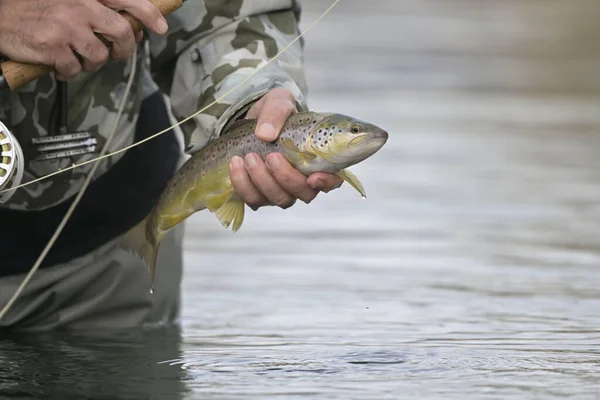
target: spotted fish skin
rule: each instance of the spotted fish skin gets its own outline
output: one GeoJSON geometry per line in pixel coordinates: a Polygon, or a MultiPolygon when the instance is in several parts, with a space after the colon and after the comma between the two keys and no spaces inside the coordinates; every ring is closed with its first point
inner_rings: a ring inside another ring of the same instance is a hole
{"type": "Polygon", "coordinates": [[[256,120],[243,120],[235,122],[217,139],[208,144],[184,163],[167,185],[152,212],[125,236],[121,246],[143,260],[154,277],[156,257],[161,240],[168,231],[194,213],[206,209],[214,213],[225,228],[231,226],[234,232],[240,228],[243,221],[245,205],[233,188],[229,175],[230,160],[235,156],[243,157],[254,152],[264,159],[271,153],[278,152],[297,169],[306,175],[319,171],[337,174],[365,196],[362,184],[346,168],[368,158],[382,147],[387,140],[388,134],[377,126],[344,115],[331,113],[302,112],[294,114],[288,118],[277,140],[273,142],[263,142],[255,137],[256,120]]]}
{"type": "MultiPolygon", "coordinates": [[[[262,141],[256,138],[254,134],[256,126],[256,120],[241,121],[242,125],[227,132],[217,139],[210,143],[202,150],[194,154],[182,167],[173,179],[193,178],[197,184],[199,178],[203,173],[220,169],[228,174],[229,161],[235,156],[243,157],[248,154],[256,153],[265,159],[268,154],[275,152],[283,152],[282,141],[290,138],[298,148],[304,148],[305,142],[311,129],[316,126],[325,118],[326,114],[309,113],[293,114],[284,126],[278,140],[271,143],[262,141]],[[200,172],[199,175],[190,171],[200,172]]],[[[166,191],[171,190],[168,184],[166,191]]]]}

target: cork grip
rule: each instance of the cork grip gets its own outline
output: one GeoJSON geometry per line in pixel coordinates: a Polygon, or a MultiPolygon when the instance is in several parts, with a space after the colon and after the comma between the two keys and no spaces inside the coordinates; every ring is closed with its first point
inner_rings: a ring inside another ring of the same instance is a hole
{"type": "MultiPolygon", "coordinates": [[[[5,79],[10,89],[15,90],[42,76],[51,72],[53,68],[45,65],[21,63],[10,60],[0,63],[0,68],[5,79]]],[[[166,16],[178,9],[183,5],[183,0],[147,0],[158,8],[163,16],[166,16]]],[[[135,33],[143,29],[143,24],[136,18],[125,12],[118,12],[130,23],[135,33]]]]}

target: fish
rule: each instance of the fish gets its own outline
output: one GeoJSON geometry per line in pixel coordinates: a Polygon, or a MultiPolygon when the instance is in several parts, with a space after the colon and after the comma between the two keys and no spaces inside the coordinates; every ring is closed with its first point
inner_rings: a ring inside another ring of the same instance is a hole
{"type": "Polygon", "coordinates": [[[233,188],[229,173],[229,163],[234,156],[242,157],[250,153],[256,153],[264,159],[271,153],[278,152],[294,167],[307,176],[316,172],[325,172],[335,174],[366,198],[366,192],[361,182],[348,168],[370,157],[382,148],[388,139],[388,132],[373,124],[341,114],[307,111],[292,114],[285,123],[278,138],[272,142],[261,141],[254,135],[257,119],[240,119],[227,126],[223,133],[189,158],[169,181],[151,212],[138,224],[123,236],[120,247],[133,254],[145,264],[154,283],[157,256],[162,238],[178,224],[193,214],[206,209],[213,213],[225,229],[239,230],[244,220],[245,204],[233,188]]]}

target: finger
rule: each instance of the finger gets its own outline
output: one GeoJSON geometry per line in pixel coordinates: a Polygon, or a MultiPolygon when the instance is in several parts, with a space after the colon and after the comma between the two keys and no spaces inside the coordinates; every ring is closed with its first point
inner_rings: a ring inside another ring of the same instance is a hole
{"type": "Polygon", "coordinates": [[[236,192],[249,207],[256,211],[260,207],[268,204],[268,201],[256,187],[249,176],[243,160],[242,158],[237,156],[232,158],[230,165],[230,178],[233,186],[236,192]]]}
{"type": "Polygon", "coordinates": [[[268,199],[270,203],[278,206],[284,209],[288,208],[294,204],[295,198],[293,197],[280,186],[270,172],[263,160],[256,153],[250,153],[245,158],[246,167],[252,181],[259,191],[268,199]]]}
{"type": "Polygon", "coordinates": [[[55,57],[55,62],[56,78],[64,81],[69,80],[73,78],[81,71],[82,67],[80,62],[70,48],[65,48],[55,57]]]}
{"type": "Polygon", "coordinates": [[[100,16],[93,19],[91,26],[94,32],[101,34],[103,37],[112,43],[112,47],[110,53],[111,58],[114,60],[126,59],[133,53],[136,45],[133,30],[127,20],[115,11],[100,4],[94,2],[95,6],[92,6],[92,12],[100,16]]]}
{"type": "Polygon", "coordinates": [[[268,93],[265,97],[263,106],[258,117],[257,128],[255,134],[257,138],[263,141],[272,142],[279,136],[281,130],[287,119],[292,113],[296,111],[293,95],[288,90],[281,88],[275,88],[268,93]]]}
{"type": "Polygon", "coordinates": [[[307,182],[307,177],[299,171],[294,168],[280,153],[273,153],[266,157],[266,162],[279,185],[292,196],[301,200],[308,204],[317,196],[318,191],[312,188],[307,182]]]}
{"type": "Polygon", "coordinates": [[[157,34],[162,35],[166,33],[168,29],[168,25],[166,20],[157,7],[153,4],[146,0],[100,0],[100,2],[106,6],[115,10],[123,10],[139,20],[144,25],[157,34]]]}
{"type": "Polygon", "coordinates": [[[135,32],[134,36],[135,40],[136,43],[140,43],[144,36],[143,30],[141,31],[135,32]]]}
{"type": "Polygon", "coordinates": [[[84,71],[96,71],[108,58],[109,54],[109,50],[90,30],[88,34],[80,36],[74,39],[74,49],[83,59],[82,67],[84,71]]]}
{"type": "Polygon", "coordinates": [[[321,172],[317,172],[309,176],[307,181],[310,186],[315,189],[326,193],[330,191],[338,188],[342,185],[343,181],[342,179],[333,174],[325,173],[321,172]]]}
{"type": "Polygon", "coordinates": [[[265,97],[262,97],[262,98],[252,105],[252,106],[248,111],[245,118],[248,119],[256,119],[258,118],[263,107],[265,101],[265,97]]]}

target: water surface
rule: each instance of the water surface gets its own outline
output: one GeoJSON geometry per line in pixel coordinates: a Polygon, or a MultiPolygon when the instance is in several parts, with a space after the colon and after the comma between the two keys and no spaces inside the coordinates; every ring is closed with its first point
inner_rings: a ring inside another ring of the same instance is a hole
{"type": "MultiPolygon", "coordinates": [[[[187,223],[185,292],[181,327],[106,336],[71,335],[19,336],[0,342],[0,394],[10,398],[82,397],[95,399],[248,398],[438,398],[600,399],[600,55],[598,51],[600,4],[595,0],[514,0],[506,1],[454,0],[371,1],[345,0],[307,38],[307,73],[311,89],[310,105],[314,110],[343,112],[371,121],[390,131],[391,139],[380,153],[352,170],[363,180],[369,197],[364,201],[349,186],[289,210],[267,209],[248,214],[242,230],[234,235],[223,230],[211,214],[196,214],[187,223]]],[[[326,8],[325,1],[305,1],[304,27],[326,8]]]]}

